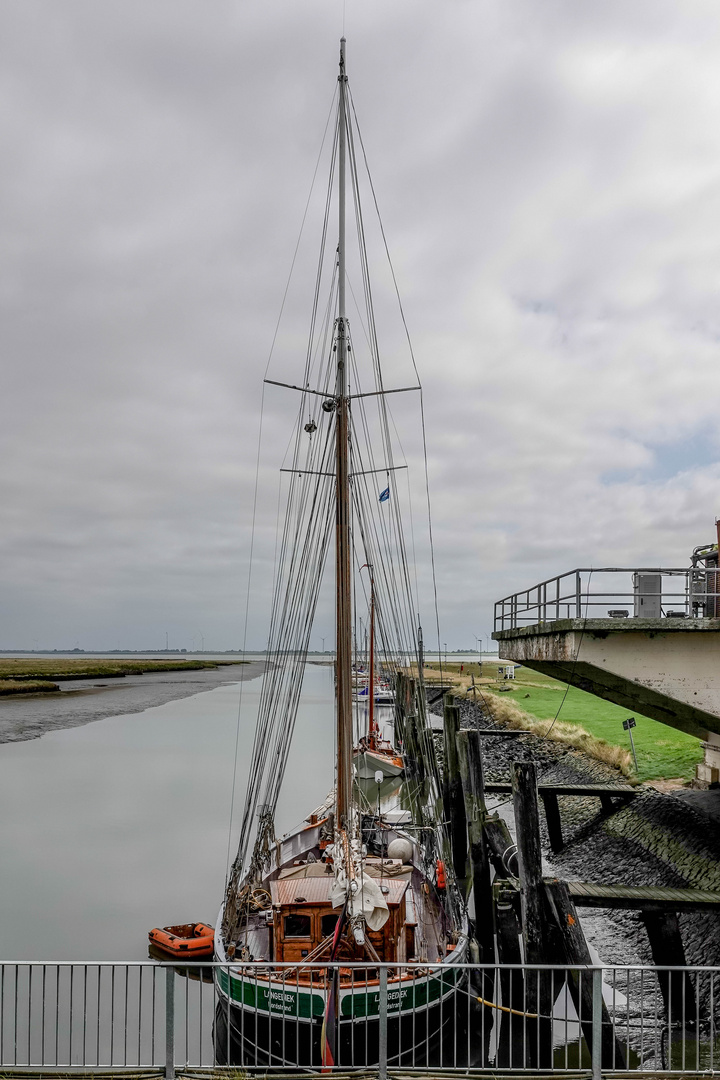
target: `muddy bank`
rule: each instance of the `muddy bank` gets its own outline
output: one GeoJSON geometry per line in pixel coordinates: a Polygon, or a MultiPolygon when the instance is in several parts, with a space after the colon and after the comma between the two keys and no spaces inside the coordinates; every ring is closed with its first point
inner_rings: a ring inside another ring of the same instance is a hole
{"type": "MultiPolygon", "coordinates": [[[[698,792],[683,789],[665,793],[642,787],[638,796],[624,808],[610,814],[601,813],[598,798],[559,797],[565,847],[551,856],[545,822],[541,808],[541,830],[548,872],[570,880],[679,887],[702,887],[720,891],[720,791],[698,792]]],[[[629,786],[619,770],[549,740],[530,734],[483,740],[486,780],[500,782],[509,781],[513,761],[535,761],[539,781],[563,783],[607,783],[629,786]]],[[[606,963],[652,962],[647,936],[638,912],[581,911],[585,932],[606,963]]],[[[679,917],[688,964],[720,965],[720,913],[683,914],[679,917]]],[[[463,726],[497,727],[484,707],[458,699],[463,726]]]]}
{"type": "Polygon", "coordinates": [[[100,677],[63,684],[62,691],[53,694],[0,699],[0,744],[40,738],[47,732],[80,726],[112,716],[135,713],[220,686],[256,678],[264,671],[265,661],[255,661],[201,670],[179,670],[132,675],[106,681],[100,677]]]}

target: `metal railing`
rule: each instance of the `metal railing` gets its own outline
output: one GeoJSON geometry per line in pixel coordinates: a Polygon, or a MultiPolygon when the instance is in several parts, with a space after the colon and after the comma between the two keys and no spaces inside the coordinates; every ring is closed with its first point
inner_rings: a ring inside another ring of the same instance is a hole
{"type": "Polygon", "coordinates": [[[501,631],[541,623],[570,619],[605,618],[687,618],[720,617],[720,570],[702,567],[678,568],[579,568],[551,578],[499,600],[494,606],[494,630],[501,631]]]}
{"type": "Polygon", "coordinates": [[[720,1068],[717,1016],[720,1009],[720,968],[616,966],[587,967],[453,964],[356,965],[189,964],[181,968],[151,963],[120,964],[28,962],[0,964],[0,1070],[52,1070],[119,1073],[153,1070],[172,1080],[177,1071],[228,1068],[253,1073],[377,1069],[381,1080],[394,1070],[528,1072],[557,1074],[588,1072],[597,1080],[608,1073],[711,1072],[720,1068]]]}

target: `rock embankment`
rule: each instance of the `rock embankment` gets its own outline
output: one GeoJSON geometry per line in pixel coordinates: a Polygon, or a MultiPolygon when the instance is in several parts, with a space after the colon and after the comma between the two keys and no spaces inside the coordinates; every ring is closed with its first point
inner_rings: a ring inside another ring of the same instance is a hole
{"type": "MultiPolygon", "coordinates": [[[[642,786],[636,799],[612,813],[601,812],[597,798],[559,797],[565,845],[561,852],[548,855],[554,873],[564,878],[610,884],[647,885],[720,889],[720,791],[698,792],[685,789],[666,793],[642,786]]],[[[618,769],[536,734],[484,739],[483,750],[486,781],[508,782],[513,761],[534,761],[540,781],[562,783],[612,783],[627,788],[627,780],[618,769]]],[[[720,966],[720,914],[680,914],[680,924],[688,964],[720,966]]],[[[652,963],[647,937],[638,912],[604,911],[604,919],[616,926],[621,937],[630,938],[641,962],[652,963]]],[[[462,725],[485,729],[498,727],[486,706],[458,700],[462,725]]],[[[541,827],[546,854],[550,849],[544,819],[541,813],[541,827]]],[[[605,956],[606,961],[627,962],[632,958],[605,956]]]]}

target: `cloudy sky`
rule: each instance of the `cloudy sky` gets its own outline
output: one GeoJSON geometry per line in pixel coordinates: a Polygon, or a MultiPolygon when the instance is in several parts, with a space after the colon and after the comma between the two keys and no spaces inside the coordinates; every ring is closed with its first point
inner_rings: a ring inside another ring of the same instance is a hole
{"type": "MultiPolygon", "coordinates": [[[[506,593],[577,565],[685,564],[692,546],[712,539],[720,505],[720,307],[720,8],[710,0],[442,0],[345,0],[349,75],[425,392],[442,639],[456,649],[491,631],[491,603],[506,593]]],[[[157,646],[230,648],[241,645],[262,379],[334,88],[343,0],[5,0],[0,7],[0,194],[1,412],[0,648],[157,646]]],[[[287,399],[267,394],[257,557],[269,561],[287,399]]],[[[277,378],[293,375],[292,335],[307,328],[302,277],[285,310],[291,328],[270,363],[277,378]]],[[[251,610],[247,646],[263,645],[266,628],[260,604],[251,610]]],[[[323,613],[314,645],[333,632],[323,613]]]]}

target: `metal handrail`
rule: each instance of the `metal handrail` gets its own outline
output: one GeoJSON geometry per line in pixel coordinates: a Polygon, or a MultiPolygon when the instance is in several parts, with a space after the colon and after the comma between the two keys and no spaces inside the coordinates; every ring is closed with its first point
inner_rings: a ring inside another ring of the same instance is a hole
{"type": "Polygon", "coordinates": [[[669,618],[673,617],[720,618],[720,570],[710,567],[599,567],[581,567],[547,579],[503,598],[494,604],[494,628],[496,632],[542,623],[593,617],[608,618],[614,609],[624,610],[627,617],[669,618]],[[618,576],[624,576],[624,582],[618,582],[618,576]],[[650,613],[643,616],[643,608],[650,613]]]}
{"type": "Polygon", "coordinates": [[[323,1072],[374,1067],[382,1080],[396,1070],[440,1075],[487,1068],[496,1073],[575,1074],[586,1060],[595,1080],[611,1074],[717,1071],[716,1012],[720,1020],[720,967],[623,964],[609,965],[425,963],[310,962],[307,969],[349,973],[352,985],[333,990],[334,978],[305,985],[289,974],[299,963],[190,961],[184,964],[20,961],[0,965],[0,1070],[136,1073],[153,1068],[172,1080],[177,1069],[215,1069],[227,1061],[239,1074],[321,1071],[318,1058],[297,1063],[299,1017],[317,1042],[332,993],[359,991],[350,1004],[363,1003],[359,1013],[349,1015],[338,1008],[339,1030],[345,1040],[334,1065],[323,1072]],[[263,1017],[267,1027],[258,1041],[282,1048],[284,1064],[259,1060],[257,1025],[263,1017]],[[266,992],[256,977],[261,972],[271,975],[276,991],[266,992]],[[299,1007],[303,993],[317,1011],[305,1015],[299,1007]],[[369,985],[368,970],[378,974],[369,985]]]}

